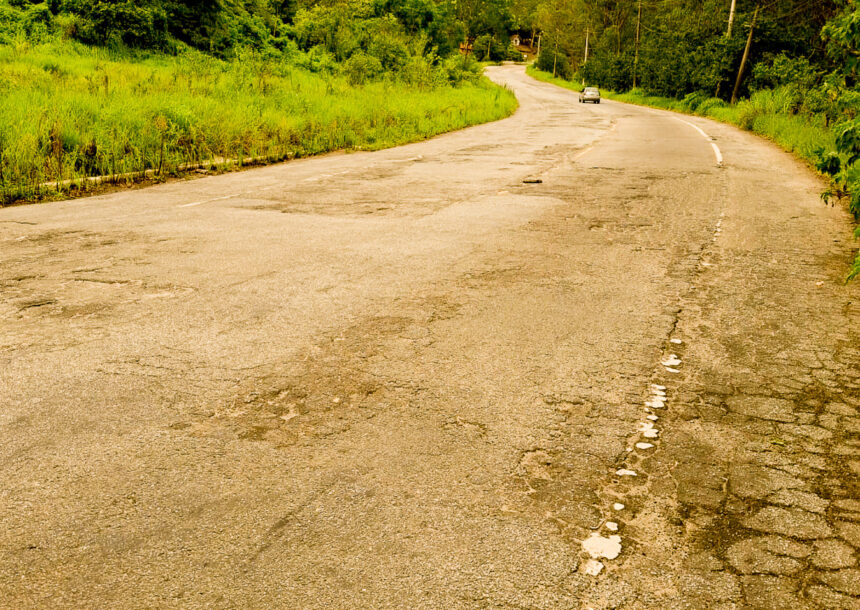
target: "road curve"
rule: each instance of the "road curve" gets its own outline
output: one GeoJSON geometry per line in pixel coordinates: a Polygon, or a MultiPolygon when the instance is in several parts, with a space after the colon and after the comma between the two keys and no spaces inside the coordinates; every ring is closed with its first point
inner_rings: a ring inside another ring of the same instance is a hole
{"type": "Polygon", "coordinates": [[[527,78],[521,67],[503,66],[488,73],[517,92],[521,109],[507,120],[380,152],[331,155],[241,172],[66,202],[0,209],[0,607],[367,608],[856,608],[860,602],[860,493],[860,364],[857,284],[842,284],[853,250],[845,211],[819,202],[820,183],[806,168],[767,142],[719,123],[606,101],[598,106],[577,104],[575,94],[527,78]],[[618,558],[588,561],[581,544],[594,533],[622,545],[618,558]]]}

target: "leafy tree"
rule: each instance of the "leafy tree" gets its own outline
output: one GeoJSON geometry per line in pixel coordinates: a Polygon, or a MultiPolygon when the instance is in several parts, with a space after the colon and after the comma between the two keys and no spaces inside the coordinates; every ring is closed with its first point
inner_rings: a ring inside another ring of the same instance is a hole
{"type": "Polygon", "coordinates": [[[857,73],[860,68],[860,6],[856,0],[849,0],[843,12],[838,15],[824,26],[821,33],[823,39],[827,46],[828,55],[841,67],[841,72],[853,82],[856,78],[857,73]]]}
{"type": "MultiPolygon", "coordinates": [[[[536,10],[538,21],[553,45],[552,53],[565,53],[569,63],[589,81],[604,86],[623,89],[632,87],[635,69],[637,85],[647,92],[666,96],[683,97],[692,92],[727,95],[734,83],[756,5],[761,7],[753,35],[749,63],[771,62],[782,54],[789,58],[804,58],[819,78],[833,63],[818,35],[822,27],[837,11],[840,0],[820,0],[812,4],[807,0],[738,0],[732,36],[728,37],[729,0],[607,0],[543,0],[536,10]],[[589,39],[589,59],[587,67],[580,66],[584,61],[586,31],[589,39]],[[638,10],[641,3],[641,21],[638,10]]],[[[742,92],[748,83],[755,85],[755,80],[743,82],[742,92]]],[[[850,20],[845,23],[834,27],[851,27],[850,20]]]]}
{"type": "Polygon", "coordinates": [[[823,150],[819,151],[818,169],[833,176],[831,187],[823,194],[824,198],[849,196],[849,208],[856,218],[860,219],[860,168],[857,164],[860,159],[860,119],[857,115],[857,109],[860,105],[860,94],[848,88],[856,84],[860,53],[860,4],[855,0],[848,0],[842,12],[822,28],[822,38],[827,45],[828,53],[837,63],[839,67],[830,78],[831,84],[839,77],[842,82],[837,85],[839,98],[844,98],[851,113],[839,124],[835,127],[837,152],[829,153],[823,150]]]}
{"type": "Polygon", "coordinates": [[[155,48],[162,48],[167,40],[167,15],[163,7],[156,3],[136,2],[132,0],[98,0],[94,2],[88,2],[84,0],[69,0],[66,6],[85,18],[77,34],[83,41],[101,44],[112,42],[120,42],[129,46],[155,48]]]}

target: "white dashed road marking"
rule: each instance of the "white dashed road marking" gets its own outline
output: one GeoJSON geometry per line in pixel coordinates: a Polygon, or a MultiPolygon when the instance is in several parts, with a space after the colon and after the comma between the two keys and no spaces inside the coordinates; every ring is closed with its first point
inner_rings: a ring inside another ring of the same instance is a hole
{"type": "Polygon", "coordinates": [[[723,161],[723,158],[721,152],[719,148],[715,143],[711,142],[711,145],[714,151],[717,161],[718,165],[722,165],[723,161]]]}
{"type": "Polygon", "coordinates": [[[718,146],[713,142],[713,138],[706,133],[706,132],[696,125],[690,122],[683,119],[676,117],[672,117],[677,120],[684,123],[693,128],[703,136],[711,145],[716,158],[717,164],[721,166],[723,162],[723,157],[721,152],[718,146]]]}

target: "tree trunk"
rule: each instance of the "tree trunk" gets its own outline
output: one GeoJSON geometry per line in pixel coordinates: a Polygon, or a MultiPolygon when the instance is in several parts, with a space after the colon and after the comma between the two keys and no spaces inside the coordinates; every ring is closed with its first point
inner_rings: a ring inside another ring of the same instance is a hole
{"type": "Polygon", "coordinates": [[[736,0],[731,0],[730,13],[729,12],[728,26],[726,36],[727,38],[731,38],[736,6],[736,0]]]}
{"type": "Polygon", "coordinates": [[[553,64],[553,77],[557,76],[556,75],[557,55],[558,43],[556,39],[555,44],[555,46],[553,64]]]}
{"type": "Polygon", "coordinates": [[[633,88],[636,88],[637,84],[637,73],[639,52],[640,36],[642,5],[641,0],[638,1],[638,10],[636,31],[634,60],[632,84],[633,88]]]}
{"type": "Polygon", "coordinates": [[[589,49],[589,35],[590,33],[588,27],[586,31],[585,48],[583,66],[587,63],[588,59],[589,49]]]}
{"type": "Polygon", "coordinates": [[[761,4],[757,4],[750,26],[750,29],[744,52],[742,58],[732,96],[731,101],[733,105],[737,102],[740,87],[742,82],[744,70],[748,59],[753,37],[754,29],[761,4]]]}

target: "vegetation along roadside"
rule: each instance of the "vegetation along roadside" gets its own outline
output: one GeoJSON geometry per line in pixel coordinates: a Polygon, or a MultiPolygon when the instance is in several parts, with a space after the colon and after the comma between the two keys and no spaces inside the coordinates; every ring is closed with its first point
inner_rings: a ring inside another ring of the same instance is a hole
{"type": "Polygon", "coordinates": [[[242,9],[227,3],[212,3],[219,11],[187,2],[50,2],[0,1],[0,204],[50,197],[55,190],[83,192],[94,185],[87,177],[107,176],[114,181],[132,181],[141,176],[170,177],[198,164],[221,166],[305,156],[340,149],[376,149],[396,145],[507,116],[517,108],[513,94],[485,80],[474,56],[461,56],[452,49],[463,33],[443,28],[451,19],[431,11],[409,25],[402,20],[395,5],[359,3],[299,8],[290,4],[279,14],[275,3],[249,3],[242,9]]]}

